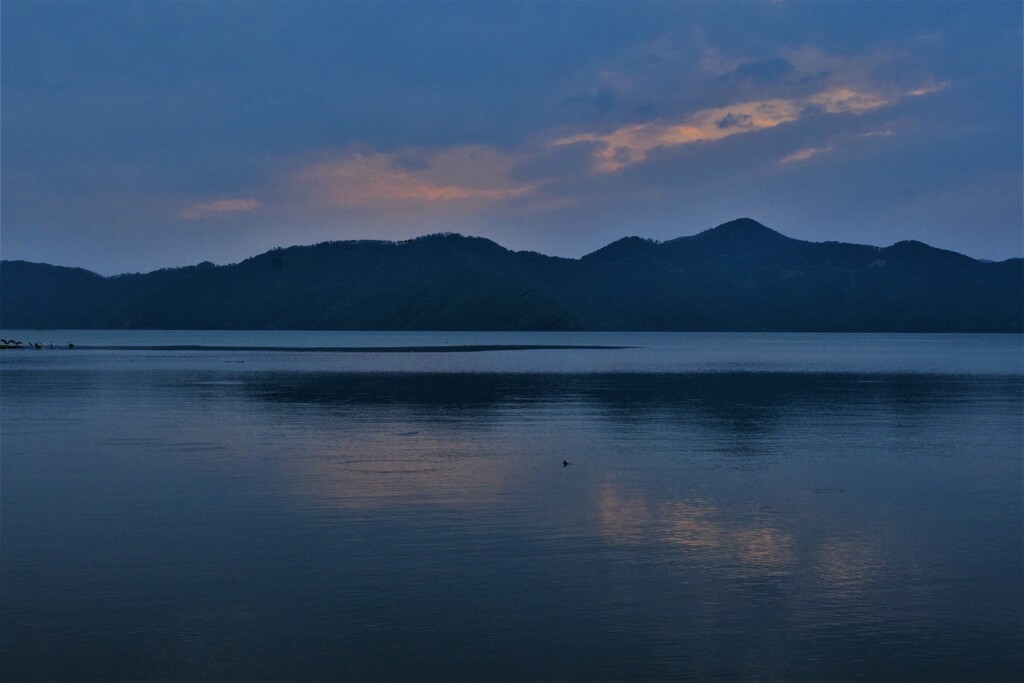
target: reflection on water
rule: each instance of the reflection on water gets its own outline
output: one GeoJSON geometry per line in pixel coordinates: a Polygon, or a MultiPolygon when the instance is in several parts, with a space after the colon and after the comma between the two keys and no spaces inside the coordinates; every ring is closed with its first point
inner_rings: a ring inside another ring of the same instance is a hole
{"type": "Polygon", "coordinates": [[[60,369],[6,364],[2,380],[2,568],[0,666],[5,679],[407,680],[411,679],[830,680],[1012,680],[1024,674],[1024,552],[1022,548],[1022,385],[1020,375],[852,373],[392,373],[260,368],[249,354],[246,363],[172,367],[163,358],[111,370],[109,357],[60,369]]]}
{"type": "Polygon", "coordinates": [[[794,570],[793,536],[764,521],[744,519],[703,500],[665,502],[655,506],[642,497],[625,498],[609,486],[600,492],[598,507],[601,523],[601,533],[614,542],[643,545],[660,543],[686,550],[690,560],[713,564],[735,575],[782,576],[794,570]]]}

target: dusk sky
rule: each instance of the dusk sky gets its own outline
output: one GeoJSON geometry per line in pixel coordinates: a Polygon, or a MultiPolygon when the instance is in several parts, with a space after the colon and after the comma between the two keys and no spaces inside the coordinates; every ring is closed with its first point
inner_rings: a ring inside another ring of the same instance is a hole
{"type": "Polygon", "coordinates": [[[277,246],[345,239],[403,239],[443,230],[488,237],[509,248],[577,258],[627,234],[666,240],[748,215],[794,238],[883,245],[910,238],[979,258],[999,260],[1024,254],[1022,223],[1022,3],[957,3],[313,3],[3,2],[2,9],[2,257],[84,267],[105,274],[211,262],[232,263],[277,246]]]}

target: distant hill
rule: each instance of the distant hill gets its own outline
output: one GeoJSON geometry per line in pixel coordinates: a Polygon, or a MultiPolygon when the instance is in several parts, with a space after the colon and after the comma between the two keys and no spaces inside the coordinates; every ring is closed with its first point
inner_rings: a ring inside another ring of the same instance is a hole
{"type": "Polygon", "coordinates": [[[745,217],[695,235],[661,243],[629,236],[579,259],[555,258],[531,252],[512,252],[487,239],[440,233],[403,242],[349,241],[276,249],[230,266],[207,264],[106,278],[85,270],[19,261],[0,262],[0,324],[5,328],[276,329],[403,330],[651,330],[993,332],[1024,331],[1024,260],[1017,258],[991,264],[909,240],[884,248],[833,242],[813,243],[789,238],[745,217]]]}

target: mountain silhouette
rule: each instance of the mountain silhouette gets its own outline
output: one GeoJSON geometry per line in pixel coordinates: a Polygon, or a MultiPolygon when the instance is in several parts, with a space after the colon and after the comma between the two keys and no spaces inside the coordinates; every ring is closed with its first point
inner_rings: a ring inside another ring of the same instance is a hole
{"type": "Polygon", "coordinates": [[[1024,259],[984,262],[914,241],[902,241],[885,248],[834,242],[814,243],[791,238],[744,217],[695,235],[661,242],[634,237],[623,238],[577,260],[508,250],[490,240],[445,233],[398,242],[344,241],[276,249],[229,266],[208,264],[106,278],[86,270],[19,261],[0,263],[0,325],[6,328],[274,329],[425,330],[654,330],[990,332],[1024,331],[1024,259]]]}

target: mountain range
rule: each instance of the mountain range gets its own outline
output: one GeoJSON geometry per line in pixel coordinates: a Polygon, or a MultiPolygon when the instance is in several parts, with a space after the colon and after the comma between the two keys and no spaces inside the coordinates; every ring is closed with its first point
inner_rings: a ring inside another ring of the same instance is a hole
{"type": "Polygon", "coordinates": [[[619,330],[1024,332],[1024,259],[984,262],[915,241],[900,241],[886,248],[833,242],[814,243],[790,238],[745,217],[695,235],[661,242],[629,236],[576,260],[511,251],[487,239],[444,233],[403,241],[342,241],[275,249],[232,265],[200,265],[107,277],[86,270],[20,261],[0,261],[0,325],[7,329],[141,328],[145,329],[530,330],[619,330]]]}

